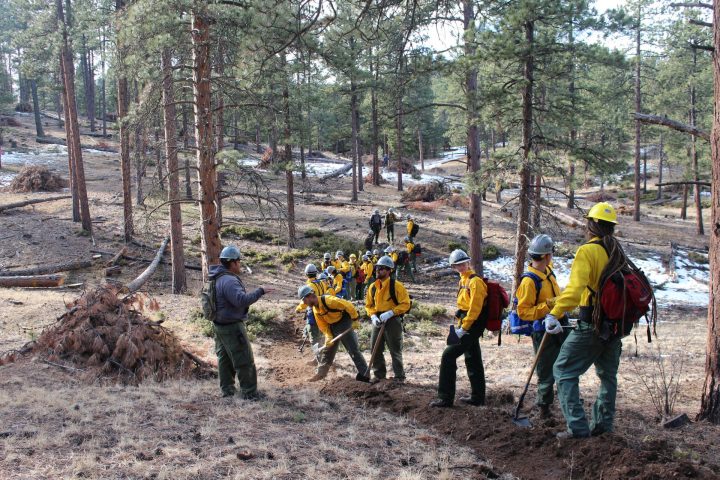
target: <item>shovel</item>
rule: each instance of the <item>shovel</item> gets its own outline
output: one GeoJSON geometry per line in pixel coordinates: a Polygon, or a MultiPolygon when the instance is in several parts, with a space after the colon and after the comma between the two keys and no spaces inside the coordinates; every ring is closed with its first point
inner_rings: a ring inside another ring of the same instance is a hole
{"type": "Polygon", "coordinates": [[[543,337],[531,368],[523,392],[520,397],[517,405],[514,411],[514,415],[511,422],[520,427],[531,427],[531,424],[527,416],[520,417],[520,411],[531,380],[540,357],[543,351],[550,334],[546,332],[543,337]]]}
{"type": "MultiPolygon", "coordinates": [[[[320,364],[320,357],[321,353],[325,351],[327,348],[326,346],[318,347],[317,343],[312,345],[312,350],[318,361],[320,364]]],[[[351,327],[346,330],[342,332],[332,339],[331,341],[333,344],[349,333],[353,331],[353,327],[351,327]]]]}
{"type": "Polygon", "coordinates": [[[387,323],[383,323],[380,328],[370,359],[367,370],[363,373],[358,372],[356,376],[356,380],[361,381],[368,383],[370,382],[370,375],[371,369],[379,349],[380,344],[383,339],[384,331],[386,324],[387,323]]]}

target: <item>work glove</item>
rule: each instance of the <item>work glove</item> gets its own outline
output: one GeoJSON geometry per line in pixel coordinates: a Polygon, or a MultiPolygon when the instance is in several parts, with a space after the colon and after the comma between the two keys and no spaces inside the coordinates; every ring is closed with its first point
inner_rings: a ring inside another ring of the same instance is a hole
{"type": "Polygon", "coordinates": [[[377,315],[372,315],[371,318],[372,325],[375,327],[377,327],[382,323],[377,315]]]}
{"type": "Polygon", "coordinates": [[[387,311],[381,314],[379,318],[382,324],[383,323],[384,323],[396,315],[394,313],[391,309],[390,311],[387,311]]]}
{"type": "Polygon", "coordinates": [[[545,302],[548,307],[548,308],[552,309],[555,306],[556,300],[557,297],[553,297],[552,298],[548,298],[545,302]]]}
{"type": "Polygon", "coordinates": [[[361,327],[360,321],[356,319],[352,323],[352,328],[356,330],[360,329],[361,327]]]}
{"type": "Polygon", "coordinates": [[[333,345],[334,344],[331,337],[326,337],[325,344],[325,348],[331,348],[333,345]]]}
{"type": "Polygon", "coordinates": [[[543,321],[543,324],[547,333],[550,334],[558,334],[562,332],[562,326],[556,317],[550,314],[548,314],[543,321]]]}
{"type": "Polygon", "coordinates": [[[306,324],[303,330],[303,338],[310,338],[311,334],[311,328],[310,324],[306,324]]]}
{"type": "Polygon", "coordinates": [[[455,332],[458,338],[459,339],[461,339],[466,333],[467,335],[467,331],[466,331],[461,327],[455,327],[455,332]]]}

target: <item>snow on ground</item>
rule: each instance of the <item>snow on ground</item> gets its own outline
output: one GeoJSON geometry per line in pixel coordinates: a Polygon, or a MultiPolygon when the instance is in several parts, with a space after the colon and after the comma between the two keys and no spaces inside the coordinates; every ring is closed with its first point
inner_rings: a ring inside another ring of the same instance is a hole
{"type": "MultiPolygon", "coordinates": [[[[678,251],[675,260],[676,279],[671,278],[663,264],[662,259],[658,256],[653,256],[643,259],[631,258],[635,265],[643,271],[654,287],[658,306],[665,307],[670,307],[674,305],[681,305],[707,307],[709,299],[708,283],[709,279],[709,272],[705,265],[698,264],[690,260],[686,251],[678,251]]],[[[493,260],[484,262],[485,273],[492,280],[511,283],[514,272],[514,257],[508,256],[503,256],[493,260]]],[[[568,284],[573,259],[555,257],[553,269],[559,284],[562,288],[568,284]]],[[[448,262],[444,260],[434,265],[449,267],[448,262]]]]}
{"type": "MultiPolygon", "coordinates": [[[[67,147],[58,145],[47,145],[29,153],[10,152],[2,155],[2,165],[39,166],[46,166],[52,170],[61,169],[66,171],[68,166],[67,159],[67,147]]],[[[15,172],[0,172],[0,187],[8,186],[16,175],[15,172]]]]}

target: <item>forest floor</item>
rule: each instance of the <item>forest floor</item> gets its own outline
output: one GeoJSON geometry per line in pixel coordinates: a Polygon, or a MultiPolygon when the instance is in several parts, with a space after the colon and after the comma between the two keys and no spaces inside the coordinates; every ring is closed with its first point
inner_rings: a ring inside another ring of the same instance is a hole
{"type": "MultiPolygon", "coordinates": [[[[294,313],[296,287],[304,281],[302,269],[311,256],[280,261],[286,247],[242,238],[228,232],[223,241],[239,244],[253,273],[243,276],[249,288],[270,284],[275,290],[255,305],[258,311],[273,312],[272,318],[256,326],[253,344],[261,389],[268,397],[259,402],[220,398],[216,380],[175,380],[131,386],[114,385],[100,377],[90,382],[78,371],[44,362],[42,356],[24,356],[0,369],[0,478],[466,478],[596,478],[611,479],[720,478],[720,428],[696,421],[677,429],[664,429],[653,398],[665,390],[656,384],[677,382],[673,412],[696,415],[704,378],[706,310],[702,305],[663,303],[659,315],[658,338],[647,344],[643,330],[625,339],[620,369],[616,431],[593,439],[558,442],[553,435],[565,427],[557,404],[549,421],[537,418],[533,409],[534,382],[524,403],[534,427],[521,430],[509,421],[533,358],[530,339],[505,336],[500,347],[491,335],[481,340],[488,387],[488,406],[433,410],[426,405],[435,395],[438,366],[449,315],[409,322],[405,338],[406,384],[386,380],[373,385],[356,382],[349,358],[341,352],[329,377],[318,384],[304,381],[313,374],[311,351],[298,352],[301,316],[294,313]]],[[[366,186],[356,206],[349,202],[350,179],[340,178],[321,183],[310,177],[296,185],[297,230],[301,236],[311,229],[331,230],[344,242],[362,239],[372,209],[394,206],[417,216],[424,253],[416,283],[405,283],[422,311],[437,306],[453,312],[456,279],[422,271],[447,255],[452,244],[466,242],[468,209],[441,202],[403,204],[394,185],[366,186]]],[[[92,151],[85,154],[91,212],[95,221],[92,239],[81,234],[79,225],[72,222],[69,199],[0,213],[0,269],[91,259],[94,251],[117,252],[122,248],[122,205],[118,156],[92,151]]],[[[0,353],[21,347],[54,322],[83,290],[63,289],[0,289],[0,353]]],[[[151,313],[203,359],[214,363],[213,343],[196,319],[200,274],[190,269],[188,294],[169,295],[170,266],[162,265],[144,289],[160,303],[160,311],[151,313]]],[[[639,225],[624,215],[618,230],[636,259],[656,254],[668,259],[670,242],[702,249],[708,240],[695,236],[693,219],[678,220],[675,207],[647,207],[639,225]]],[[[148,215],[162,199],[146,177],[147,208],[135,207],[136,236],[145,246],[131,245],[129,256],[150,259],[168,227],[164,210],[148,215]]],[[[515,231],[512,205],[489,203],[483,210],[483,237],[506,257],[512,255],[515,231]]],[[[6,133],[66,178],[61,149],[34,144],[31,117],[15,116],[23,125],[6,133]]],[[[183,205],[187,263],[199,264],[197,216],[193,206],[183,205]]],[[[99,258],[93,268],[71,273],[67,283],[83,283],[88,291],[105,282],[99,258]]],[[[547,220],[547,231],[564,242],[568,253],[582,241],[582,232],[547,220]]],[[[597,378],[591,370],[581,380],[581,392],[588,407],[597,393],[597,378]]],[[[126,261],[119,281],[129,281],[145,268],[146,261],[126,261]]],[[[285,235],[281,221],[244,223],[281,238],[285,235]]],[[[284,197],[284,175],[263,174],[273,195],[284,197]]],[[[458,396],[468,393],[469,385],[461,360],[458,371],[458,396]]],[[[4,193],[1,204],[45,195],[4,193]]],[[[4,160],[1,174],[12,175],[21,165],[4,160]]],[[[366,356],[370,329],[365,323],[359,333],[366,356]]],[[[240,209],[227,203],[225,217],[242,218],[240,209]]],[[[444,173],[462,173],[462,164],[443,164],[444,173]]],[[[64,133],[47,121],[48,134],[63,138],[64,133]]],[[[311,247],[315,238],[300,238],[298,250],[311,247]]],[[[399,240],[404,236],[404,222],[395,228],[399,240]]],[[[616,187],[615,196],[628,193],[616,187]]]]}

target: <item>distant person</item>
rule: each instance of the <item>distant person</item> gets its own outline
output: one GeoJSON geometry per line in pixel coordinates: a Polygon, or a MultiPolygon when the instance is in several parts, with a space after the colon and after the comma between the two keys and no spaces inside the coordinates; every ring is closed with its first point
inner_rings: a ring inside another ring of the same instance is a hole
{"type": "Polygon", "coordinates": [[[389,156],[386,152],[383,156],[382,165],[384,167],[388,167],[389,161],[389,156]]]}
{"type": "MultiPolygon", "coordinates": [[[[379,237],[382,226],[382,218],[378,209],[375,209],[372,216],[370,218],[369,222],[369,226],[371,230],[374,234],[374,242],[375,244],[379,243],[379,237]]],[[[370,247],[365,247],[368,249],[372,248],[372,244],[370,247]]]]}
{"type": "Polygon", "coordinates": [[[257,400],[264,397],[257,391],[257,373],[251,345],[247,335],[244,323],[251,305],[258,301],[263,295],[270,292],[270,288],[260,287],[248,294],[239,275],[241,270],[240,261],[241,253],[237,247],[232,245],[224,248],[220,255],[220,265],[210,265],[209,280],[215,282],[216,303],[216,318],[213,325],[215,336],[215,348],[218,359],[218,373],[222,397],[234,396],[236,392],[235,375],[238,377],[242,398],[249,400],[257,400]]]}
{"type": "Polygon", "coordinates": [[[390,243],[394,242],[395,237],[394,236],[394,225],[397,220],[399,220],[394,209],[392,207],[388,209],[385,218],[386,232],[387,242],[390,243]]]}
{"type": "Polygon", "coordinates": [[[364,241],[364,247],[368,250],[372,249],[372,248],[376,235],[379,235],[379,231],[375,232],[371,229],[372,230],[368,230],[368,232],[364,241]]]}

